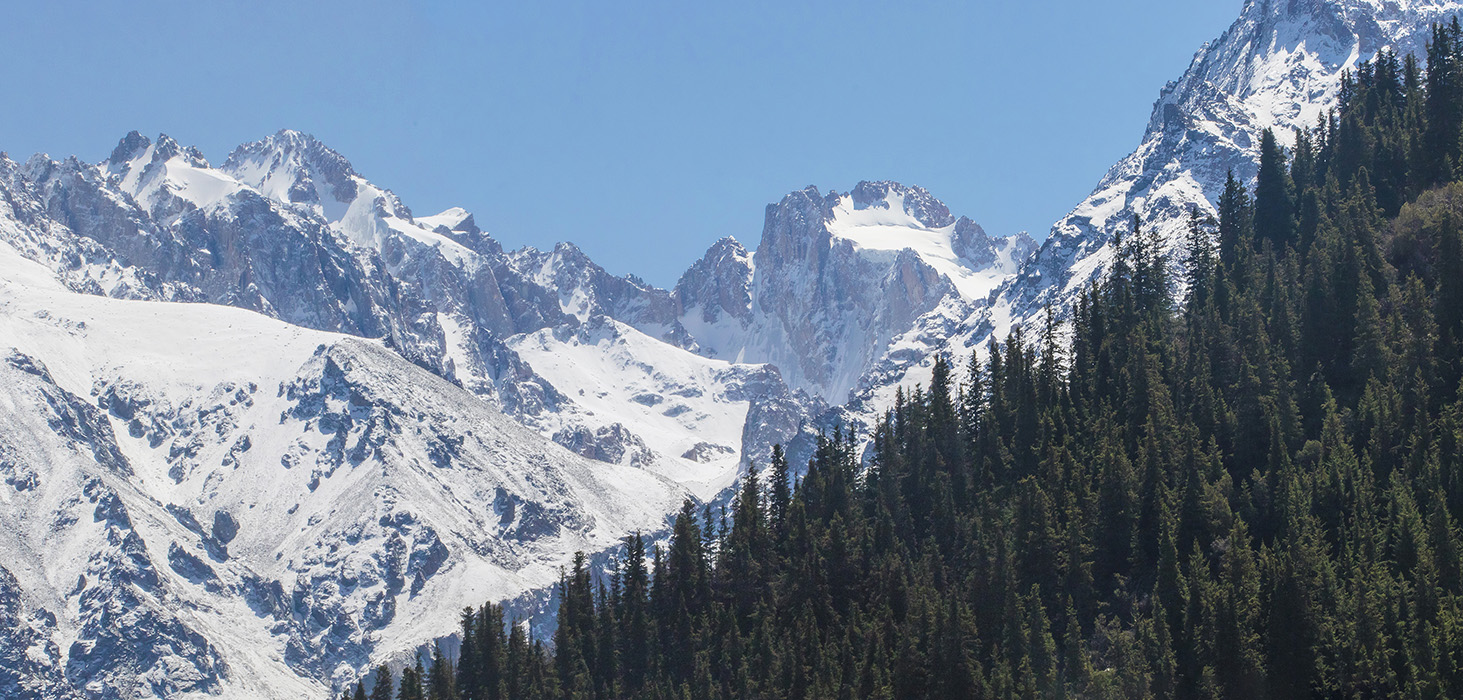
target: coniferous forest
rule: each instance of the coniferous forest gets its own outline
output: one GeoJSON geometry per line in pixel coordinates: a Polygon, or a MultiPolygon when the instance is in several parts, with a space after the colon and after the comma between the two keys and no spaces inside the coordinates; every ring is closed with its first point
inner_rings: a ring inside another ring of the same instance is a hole
{"type": "Polygon", "coordinates": [[[664,548],[632,537],[611,577],[593,577],[583,558],[562,578],[558,629],[551,644],[531,639],[494,604],[463,613],[461,653],[428,659],[395,681],[384,667],[345,696],[381,700],[824,698],[1463,698],[1463,88],[1463,31],[1456,22],[1436,27],[1425,58],[1384,53],[1346,77],[1337,109],[1285,149],[1271,132],[1261,136],[1261,164],[1253,191],[1231,177],[1212,220],[1195,213],[1177,260],[1140,221],[1112,245],[1117,255],[1105,279],[1085,291],[1066,325],[1019,329],[971,357],[938,359],[930,385],[903,392],[870,437],[834,433],[822,439],[804,474],[775,451],[766,470],[748,472],[727,514],[685,505],[664,548]]]}

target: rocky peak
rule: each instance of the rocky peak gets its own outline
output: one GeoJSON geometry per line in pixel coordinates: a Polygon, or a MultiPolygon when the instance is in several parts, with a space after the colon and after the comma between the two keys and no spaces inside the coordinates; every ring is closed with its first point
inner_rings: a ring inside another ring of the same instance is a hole
{"type": "Polygon", "coordinates": [[[311,135],[286,129],[261,140],[240,146],[232,152],[220,169],[275,200],[295,204],[312,204],[322,207],[328,217],[334,221],[343,210],[322,198],[329,196],[335,205],[347,205],[355,200],[359,193],[358,175],[347,159],[311,135]]]}
{"type": "Polygon", "coordinates": [[[863,181],[846,193],[809,187],[790,193],[766,208],[761,241],[752,256],[732,238],[719,241],[681,277],[674,292],[681,322],[705,354],[735,361],[774,364],[792,387],[833,403],[840,403],[899,342],[899,352],[908,356],[910,345],[898,339],[923,325],[943,327],[989,302],[993,293],[1029,258],[1036,245],[1027,235],[994,239],[970,218],[953,216],[946,205],[923,188],[889,181],[863,181]],[[933,314],[943,320],[926,324],[921,320],[933,314]]]}
{"type": "Polygon", "coordinates": [[[140,167],[144,169],[164,163],[174,159],[180,159],[189,166],[206,170],[212,168],[198,147],[184,146],[165,133],[159,135],[155,142],[134,130],[121,138],[109,158],[101,165],[108,171],[114,174],[123,175],[134,168],[140,167]],[[145,156],[146,162],[138,163],[145,156]]]}
{"type": "Polygon", "coordinates": [[[995,242],[980,225],[967,217],[962,216],[956,221],[951,240],[953,249],[955,253],[977,265],[988,264],[995,261],[995,242]]]}
{"type": "Polygon", "coordinates": [[[837,192],[831,192],[826,199],[814,185],[804,189],[789,193],[779,203],[767,205],[761,241],[755,254],[758,264],[769,268],[795,264],[811,257],[818,258],[826,249],[830,236],[824,224],[831,215],[831,208],[837,197],[837,192]]]}
{"type": "Polygon", "coordinates": [[[151,145],[151,141],[135,129],[124,136],[115,148],[107,161],[108,165],[119,168],[137,157],[151,145]]]}
{"type": "Polygon", "coordinates": [[[159,135],[158,139],[154,144],[152,162],[158,162],[167,160],[184,155],[184,149],[178,142],[164,133],[159,135]]]}
{"type": "Polygon", "coordinates": [[[44,153],[36,153],[29,158],[20,166],[19,171],[27,180],[37,181],[46,179],[59,165],[44,153]]]}
{"type": "Polygon", "coordinates": [[[683,348],[691,344],[676,318],[675,304],[670,293],[652,286],[634,275],[617,276],[608,272],[572,243],[562,242],[547,252],[527,247],[506,255],[508,270],[500,276],[505,279],[517,278],[558,298],[558,308],[552,311],[575,317],[582,323],[597,315],[604,315],[632,326],[653,337],[683,348]]]}
{"type": "Polygon", "coordinates": [[[1037,245],[1027,232],[1023,231],[1006,238],[993,238],[977,223],[963,216],[956,221],[951,234],[951,246],[954,253],[977,270],[999,265],[1008,272],[1014,272],[1015,268],[1036,250],[1037,245]]]}
{"type": "Polygon", "coordinates": [[[849,194],[857,210],[872,208],[892,209],[896,206],[927,228],[941,228],[955,222],[947,206],[923,188],[916,186],[906,186],[896,182],[888,181],[869,182],[861,180],[849,194]]]}
{"type": "Polygon", "coordinates": [[[735,238],[730,236],[726,236],[715,242],[709,249],[705,257],[718,259],[741,258],[747,258],[748,252],[742,244],[735,238]]]}
{"type": "Polygon", "coordinates": [[[211,166],[200,150],[195,146],[183,146],[166,134],[160,134],[156,144],[156,150],[153,161],[165,160],[180,158],[189,165],[202,169],[211,169],[211,166]]]}
{"type": "Polygon", "coordinates": [[[751,311],[750,291],[753,271],[751,254],[733,237],[725,237],[713,244],[703,257],[695,263],[678,280],[673,294],[682,315],[697,309],[704,323],[715,323],[723,314],[742,319],[749,318],[751,311]]]}
{"type": "Polygon", "coordinates": [[[238,146],[230,155],[222,167],[228,171],[242,167],[246,161],[266,159],[273,164],[284,164],[289,163],[305,166],[338,180],[358,175],[349,161],[342,155],[329,147],[312,135],[289,129],[284,129],[263,139],[238,146]]]}

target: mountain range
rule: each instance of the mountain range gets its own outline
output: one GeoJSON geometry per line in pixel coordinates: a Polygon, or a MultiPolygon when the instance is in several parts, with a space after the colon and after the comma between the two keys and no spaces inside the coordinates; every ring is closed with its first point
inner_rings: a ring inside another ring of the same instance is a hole
{"type": "Polygon", "coordinates": [[[1431,24],[1463,8],[1451,0],[1250,0],[1231,29],[1200,50],[1184,76],[1163,88],[1141,144],[1038,244],[1027,235],[993,236],[918,186],[861,181],[846,193],[801,189],[768,206],[756,249],[720,239],[667,290],[608,273],[572,244],[507,251],[460,208],[423,216],[312,136],[286,130],[238,148],[219,166],[170,138],[128,133],[104,161],[0,158],[0,620],[0,692],[18,698],[324,697],[380,661],[398,661],[454,631],[462,607],[501,600],[544,635],[553,584],[577,550],[605,560],[629,532],[662,533],[683,501],[724,502],[746,467],[780,443],[804,463],[818,434],[838,427],[860,435],[893,403],[895,390],[928,381],[936,354],[967,355],[989,339],[1063,315],[1078,292],[1113,261],[1112,240],[1137,214],[1179,258],[1190,208],[1211,212],[1228,174],[1251,182],[1258,169],[1260,131],[1312,127],[1336,101],[1343,74],[1385,47],[1420,54],[1431,24]]]}

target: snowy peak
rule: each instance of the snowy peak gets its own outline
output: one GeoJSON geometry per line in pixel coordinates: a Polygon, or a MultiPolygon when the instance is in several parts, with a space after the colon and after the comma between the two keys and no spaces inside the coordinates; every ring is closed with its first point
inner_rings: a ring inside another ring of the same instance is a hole
{"type": "Polygon", "coordinates": [[[954,217],[946,205],[923,188],[887,181],[861,181],[846,195],[833,190],[823,196],[815,186],[791,193],[776,205],[769,205],[759,257],[778,262],[801,258],[821,247],[832,247],[844,240],[869,257],[889,259],[907,249],[951,281],[966,300],[981,301],[1035,249],[1026,233],[1010,238],[991,237],[969,217],[954,217]]]}
{"type": "Polygon", "coordinates": [[[464,210],[450,210],[439,216],[447,216],[446,234],[439,231],[445,220],[424,224],[416,221],[410,209],[392,191],[376,185],[359,175],[343,156],[310,135],[291,130],[283,130],[260,141],[238,147],[220,169],[267,198],[294,211],[317,217],[345,235],[353,245],[379,252],[392,263],[415,252],[431,257],[439,254],[457,267],[476,264],[476,254],[495,254],[501,251],[471,221],[464,210]]]}
{"type": "Polygon", "coordinates": [[[496,257],[503,254],[502,245],[477,226],[473,214],[459,207],[452,207],[436,215],[416,217],[415,222],[420,228],[459,244],[481,255],[496,257]]]}
{"type": "Polygon", "coordinates": [[[134,130],[121,139],[110,157],[100,166],[107,175],[117,179],[121,189],[161,219],[166,219],[194,208],[207,208],[219,203],[244,188],[238,181],[212,168],[201,152],[195,147],[184,147],[166,134],[161,134],[154,143],[134,130]]]}
{"type": "Polygon", "coordinates": [[[132,131],[122,138],[107,161],[102,166],[111,173],[122,175],[135,169],[139,166],[146,167],[178,159],[188,166],[200,169],[212,169],[200,150],[193,146],[185,147],[166,134],[160,134],[155,143],[136,131],[132,131]]]}
{"type": "Polygon", "coordinates": [[[134,159],[142,152],[151,146],[151,141],[135,129],[122,138],[107,161],[109,168],[121,166],[134,159]]]}
{"type": "Polygon", "coordinates": [[[791,387],[832,403],[839,404],[894,347],[895,340],[916,329],[942,325],[987,303],[991,293],[1013,273],[1034,247],[1029,237],[992,238],[969,218],[956,218],[945,204],[922,188],[884,181],[858,183],[849,193],[823,192],[813,186],[790,193],[767,208],[761,240],[753,256],[732,238],[720,241],[679,280],[675,292],[681,323],[705,354],[738,362],[775,364],[791,387]],[[942,319],[938,324],[921,321],[932,314],[942,319]]]}
{"type": "Polygon", "coordinates": [[[435,215],[416,218],[419,224],[435,232],[443,234],[463,234],[470,235],[482,233],[475,223],[473,215],[460,207],[453,207],[435,215]]]}
{"type": "MultiPolygon", "coordinates": [[[[1150,120],[1150,130],[1161,127],[1175,116],[1169,105],[1178,105],[1191,113],[1218,95],[1235,98],[1252,113],[1258,124],[1288,132],[1297,127],[1312,128],[1320,114],[1334,104],[1340,73],[1373,56],[1380,49],[1390,47],[1402,53],[1422,52],[1426,19],[1405,31],[1397,31],[1398,26],[1415,23],[1389,18],[1390,12],[1415,12],[1419,9],[1398,10],[1399,3],[1376,3],[1365,0],[1334,1],[1294,0],[1287,2],[1250,2],[1238,21],[1217,40],[1202,47],[1185,77],[1165,88],[1150,120]]],[[[1437,11],[1451,3],[1416,3],[1417,8],[1430,7],[1437,11]]]]}
{"type": "Polygon", "coordinates": [[[854,211],[882,210],[892,214],[905,216],[916,225],[927,228],[938,228],[950,225],[954,220],[947,206],[923,188],[916,186],[904,186],[897,182],[885,181],[874,182],[860,181],[846,198],[854,211]]]}
{"type": "Polygon", "coordinates": [[[920,187],[907,187],[893,182],[861,182],[847,195],[828,194],[832,203],[825,227],[834,238],[850,241],[860,251],[896,253],[907,250],[917,254],[920,260],[950,280],[962,297],[969,301],[983,301],[1030,252],[1029,239],[1024,244],[1019,237],[998,243],[973,221],[966,217],[955,219],[945,204],[920,187]]]}
{"type": "MultiPolygon", "coordinates": [[[[272,200],[314,209],[329,221],[338,221],[345,216],[349,207],[361,196],[360,186],[364,181],[344,157],[310,135],[286,129],[259,141],[240,146],[231,153],[221,169],[272,200]]],[[[392,195],[389,212],[410,219],[410,213],[392,195]]]]}
{"type": "Polygon", "coordinates": [[[1040,251],[1005,288],[997,305],[1009,309],[998,329],[1038,313],[1049,303],[1065,309],[1086,282],[1103,273],[1112,258],[1110,242],[1116,232],[1130,227],[1135,214],[1158,233],[1168,253],[1178,256],[1189,210],[1194,207],[1209,215],[1230,171],[1242,181],[1252,182],[1258,169],[1260,133],[1271,128],[1285,141],[1296,128],[1312,128],[1336,103],[1343,75],[1384,48],[1422,56],[1432,24],[1463,10],[1460,0],[1252,0],[1225,34],[1202,47],[1183,76],[1162,89],[1142,143],[1135,152],[1112,167],[1091,195],[1055,225],[1040,251]]]}

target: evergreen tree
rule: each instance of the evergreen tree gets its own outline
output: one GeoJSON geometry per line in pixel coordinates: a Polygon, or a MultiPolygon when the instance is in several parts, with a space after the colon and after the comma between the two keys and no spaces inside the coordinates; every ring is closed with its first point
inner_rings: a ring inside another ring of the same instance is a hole
{"type": "Polygon", "coordinates": [[[384,665],[379,665],[376,670],[373,679],[372,688],[370,696],[370,700],[392,700],[392,694],[395,684],[391,671],[384,665]]]}
{"type": "Polygon", "coordinates": [[[1272,130],[1266,129],[1261,137],[1260,162],[1254,200],[1254,230],[1257,243],[1270,242],[1279,253],[1296,244],[1297,240],[1293,186],[1286,165],[1285,156],[1272,130]]]}
{"type": "MultiPolygon", "coordinates": [[[[1463,138],[1463,30],[1451,21],[1435,28],[1426,64],[1383,51],[1345,78],[1338,109],[1298,135],[1289,159],[1272,134],[1261,135],[1261,170],[1253,195],[1231,175],[1210,222],[1192,211],[1184,243],[1183,304],[1175,303],[1164,241],[1140,221],[1113,240],[1114,260],[1105,278],[1081,290],[1070,316],[1070,346],[1051,308],[1039,335],[1016,327],[956,367],[937,355],[929,386],[903,387],[864,445],[842,429],[819,437],[795,486],[787,453],[774,449],[766,477],[752,465],[728,502],[683,505],[662,547],[631,536],[608,582],[595,582],[582,555],[562,575],[553,654],[491,605],[464,613],[458,661],[433,653],[430,670],[404,668],[399,697],[468,698],[1122,698],[1463,697],[1463,394],[1463,203],[1463,183],[1453,182],[1463,138]]],[[[391,673],[381,667],[370,698],[391,698],[391,673]]]]}

